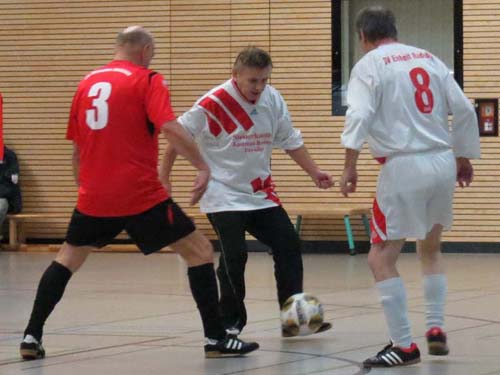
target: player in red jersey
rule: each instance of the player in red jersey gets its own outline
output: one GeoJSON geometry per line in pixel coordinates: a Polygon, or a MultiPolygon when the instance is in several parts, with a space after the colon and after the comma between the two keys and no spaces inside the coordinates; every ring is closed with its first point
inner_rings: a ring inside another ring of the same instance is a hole
{"type": "Polygon", "coordinates": [[[30,319],[20,347],[21,356],[25,359],[43,358],[45,354],[42,344],[43,325],[62,296],[72,274],[78,270],[92,250],[106,245],[123,230],[127,231],[131,238],[146,256],[168,246],[181,255],[188,264],[188,273],[191,289],[202,319],[206,339],[205,356],[212,357],[246,354],[258,348],[258,343],[246,343],[233,336],[227,335],[219,317],[217,284],[213,267],[213,251],[210,243],[194,226],[192,222],[173,201],[159,180],[157,169],[158,153],[158,136],[162,132],[167,140],[199,170],[192,193],[191,204],[196,203],[204,193],[210,176],[210,171],[189,134],[177,123],[170,104],[169,91],[162,75],[148,69],[154,54],[154,40],[150,33],[138,26],[131,26],[118,34],[114,60],[107,65],[91,72],[81,81],[73,100],[66,137],[74,142],[73,164],[78,190],[78,200],[69,225],[65,241],[55,259],[41,278],[30,319]]]}

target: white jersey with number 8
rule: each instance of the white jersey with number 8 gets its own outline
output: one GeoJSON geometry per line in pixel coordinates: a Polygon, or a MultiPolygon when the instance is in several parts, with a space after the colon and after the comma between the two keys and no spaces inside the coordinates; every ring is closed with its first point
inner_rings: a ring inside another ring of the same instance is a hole
{"type": "Polygon", "coordinates": [[[342,137],[343,147],[360,150],[366,140],[374,157],[379,158],[400,154],[425,152],[442,149],[453,149],[456,157],[478,158],[480,154],[477,120],[473,106],[463,93],[450,71],[442,61],[427,51],[399,43],[383,44],[366,54],[353,68],[349,84],[347,100],[348,104],[345,127],[342,137]],[[453,114],[451,132],[448,121],[448,114],[453,114]]]}

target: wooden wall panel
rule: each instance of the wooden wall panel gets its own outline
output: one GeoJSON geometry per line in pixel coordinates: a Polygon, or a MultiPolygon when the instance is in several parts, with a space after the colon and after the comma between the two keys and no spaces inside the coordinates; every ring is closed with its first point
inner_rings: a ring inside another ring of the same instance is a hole
{"type": "MultiPolygon", "coordinates": [[[[199,0],[195,1],[171,0],[171,42],[172,78],[170,82],[172,94],[172,102],[174,109],[178,115],[190,108],[200,96],[219,83],[228,79],[230,72],[230,45],[231,13],[229,0],[221,0],[207,1],[199,0]]],[[[178,158],[172,178],[173,190],[173,197],[189,214],[199,212],[198,208],[188,208],[189,197],[188,193],[195,179],[195,171],[186,160],[178,158]]],[[[196,221],[198,227],[215,239],[207,220],[203,218],[196,221]]]]}
{"type": "MultiPolygon", "coordinates": [[[[157,47],[153,68],[163,73],[170,82],[174,110],[179,114],[189,108],[200,95],[230,77],[233,60],[240,49],[251,44],[268,49],[273,57],[274,67],[271,82],[287,100],[295,125],[300,128],[310,152],[315,160],[338,179],[342,170],[343,150],[339,141],[344,118],[331,116],[331,0],[200,0],[88,1],[78,0],[49,2],[40,0],[22,1],[0,0],[0,90],[4,96],[5,142],[17,150],[22,168],[21,178],[26,212],[64,212],[70,215],[76,196],[70,164],[71,146],[64,138],[69,105],[77,83],[86,72],[110,60],[115,33],[127,25],[140,24],[151,30],[156,37],[157,47]]],[[[482,138],[483,160],[475,162],[476,180],[470,189],[457,191],[455,206],[455,227],[443,238],[448,241],[499,242],[500,178],[499,165],[500,155],[498,138],[482,138]]],[[[464,71],[465,91],[471,97],[500,97],[500,56],[500,0],[464,0],[464,71]]],[[[272,163],[278,191],[284,203],[338,204],[371,202],[379,168],[366,151],[361,154],[359,192],[345,200],[335,189],[324,192],[315,188],[307,175],[283,152],[275,151],[272,163]]],[[[342,221],[310,218],[303,222],[303,238],[310,240],[345,240],[342,221]]],[[[196,173],[185,160],[179,159],[173,172],[174,197],[190,214],[198,212],[198,207],[188,207],[189,191],[196,173]]],[[[53,220],[30,224],[28,236],[34,238],[59,238],[63,236],[67,220],[53,220]]],[[[354,220],[355,237],[365,239],[361,222],[354,220]]],[[[206,219],[198,221],[202,230],[214,238],[206,219]]]]}
{"type": "MultiPolygon", "coordinates": [[[[343,118],[331,116],[332,107],[331,92],[331,1],[307,1],[288,0],[271,2],[271,51],[275,66],[272,76],[272,83],[286,99],[295,124],[301,130],[310,154],[323,169],[334,174],[337,181],[343,164],[343,150],[340,145],[339,138],[343,124],[343,118]]],[[[326,191],[318,190],[307,175],[282,151],[277,151],[273,160],[273,172],[280,195],[286,207],[286,203],[319,204],[341,204],[365,202],[370,200],[374,184],[369,182],[374,163],[370,161],[370,167],[365,169],[366,158],[364,154],[360,166],[360,176],[361,184],[359,193],[348,199],[342,198],[337,189],[326,191]]],[[[344,226],[342,220],[305,218],[303,224],[302,238],[309,240],[346,240],[344,226]]],[[[353,218],[354,237],[365,239],[364,231],[360,220],[353,218]]]]}
{"type": "MultiPolygon", "coordinates": [[[[483,137],[481,141],[482,151],[482,160],[474,161],[475,171],[475,179],[472,186],[467,189],[457,189],[454,207],[455,216],[453,230],[445,235],[444,239],[452,241],[496,242],[500,240],[500,235],[497,229],[500,224],[500,178],[499,165],[500,155],[498,138],[483,137]]],[[[467,95],[471,98],[500,98],[500,81],[497,79],[499,75],[500,60],[495,52],[500,49],[500,42],[494,37],[500,33],[500,24],[495,15],[500,13],[500,1],[488,1],[464,0],[464,21],[464,88],[467,95]]]]}
{"type": "MultiPolygon", "coordinates": [[[[2,17],[0,28],[0,90],[4,97],[4,142],[16,150],[20,162],[22,187],[25,212],[66,212],[69,218],[75,202],[76,192],[71,166],[71,143],[65,140],[66,123],[73,94],[79,81],[88,71],[112,60],[114,39],[118,31],[131,24],[142,24],[155,34],[158,52],[154,68],[160,70],[169,78],[170,66],[169,3],[164,1],[122,1],[113,0],[105,2],[87,1],[64,1],[58,2],[36,1],[0,1],[0,13],[2,17]]],[[[27,233],[29,237],[64,238],[67,220],[30,222],[27,233]]]]}

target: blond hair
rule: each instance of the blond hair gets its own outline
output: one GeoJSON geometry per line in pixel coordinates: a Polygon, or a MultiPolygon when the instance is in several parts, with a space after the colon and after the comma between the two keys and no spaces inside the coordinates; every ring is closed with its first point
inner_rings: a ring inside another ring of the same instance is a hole
{"type": "Polygon", "coordinates": [[[243,49],[238,55],[235,60],[233,68],[236,71],[240,71],[244,67],[250,67],[262,69],[273,66],[272,62],[271,57],[268,52],[260,48],[252,46],[250,46],[243,49]]]}

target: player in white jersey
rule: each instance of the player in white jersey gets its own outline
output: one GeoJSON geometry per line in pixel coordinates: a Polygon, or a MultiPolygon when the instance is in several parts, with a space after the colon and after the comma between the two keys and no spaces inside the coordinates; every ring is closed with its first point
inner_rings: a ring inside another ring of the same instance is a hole
{"type": "Polygon", "coordinates": [[[353,68],[348,88],[348,109],[341,143],[346,148],[345,165],[340,187],[345,197],[356,190],[357,176],[356,167],[358,156],[364,142],[368,143],[373,156],[383,164],[378,180],[376,197],[373,207],[371,248],[367,258],[376,282],[391,337],[391,343],[375,356],[364,361],[364,367],[409,365],[420,361],[420,351],[412,339],[407,312],[406,290],[396,268],[396,262],[407,237],[417,238],[417,252],[421,261],[426,309],[427,338],[429,355],[445,355],[449,352],[444,331],[444,307],[447,285],[440,248],[442,230],[450,228],[452,221],[452,200],[456,179],[461,187],[468,186],[472,180],[474,171],[468,159],[481,157],[477,121],[473,107],[457,84],[448,68],[436,57],[424,50],[398,43],[394,13],[381,7],[368,7],[359,12],[356,25],[365,55],[353,68]],[[448,113],[454,114],[450,130],[448,120],[448,113]]]}
{"type": "MultiPolygon", "coordinates": [[[[333,183],[330,175],[320,170],[310,156],[305,147],[299,130],[294,128],[285,102],[279,92],[267,83],[272,67],[271,57],[265,50],[249,46],[237,55],[231,79],[211,90],[194,104],[191,109],[179,117],[178,121],[193,135],[212,173],[208,188],[200,202],[201,211],[206,213],[219,239],[221,255],[217,272],[221,288],[220,306],[228,332],[239,333],[247,323],[247,315],[244,302],[245,294],[244,272],[247,259],[245,232],[249,233],[265,244],[271,247],[274,260],[279,304],[280,308],[289,296],[303,291],[303,271],[300,240],[286,212],[282,207],[271,176],[270,162],[273,147],[284,149],[311,177],[316,186],[323,189],[331,187],[333,183]]],[[[176,156],[174,148],[168,146],[160,175],[165,184],[169,185],[169,175],[176,156]]],[[[323,331],[331,327],[330,323],[325,323],[318,331],[323,331]]],[[[283,336],[291,336],[290,332],[282,331],[283,336]]]]}

